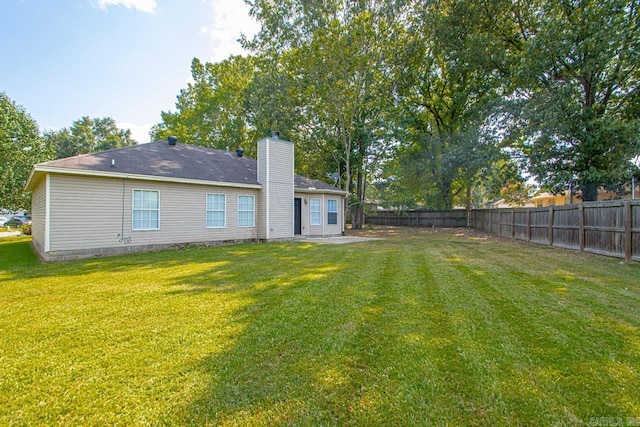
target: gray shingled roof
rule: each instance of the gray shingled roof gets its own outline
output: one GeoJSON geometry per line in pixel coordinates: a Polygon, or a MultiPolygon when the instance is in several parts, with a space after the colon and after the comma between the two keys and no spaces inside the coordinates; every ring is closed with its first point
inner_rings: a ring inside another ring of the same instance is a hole
{"type": "MultiPolygon", "coordinates": [[[[121,173],[160,177],[259,185],[257,178],[257,160],[246,157],[238,157],[235,152],[231,152],[179,143],[172,147],[165,140],[150,143],[61,159],[43,163],[40,166],[111,173],[121,173]]],[[[294,188],[299,189],[307,189],[314,186],[317,190],[340,190],[322,181],[295,175],[294,180],[294,188]]]]}
{"type": "Polygon", "coordinates": [[[302,190],[313,188],[320,190],[327,190],[340,191],[340,189],[324,182],[316,179],[312,179],[296,174],[294,176],[294,188],[302,190]]]}

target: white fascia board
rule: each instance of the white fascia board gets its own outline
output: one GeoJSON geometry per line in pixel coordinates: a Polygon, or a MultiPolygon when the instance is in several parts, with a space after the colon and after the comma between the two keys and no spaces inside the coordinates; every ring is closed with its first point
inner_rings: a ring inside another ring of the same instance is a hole
{"type": "Polygon", "coordinates": [[[31,191],[29,189],[33,179],[36,172],[36,166],[34,166],[30,172],[28,176],[27,180],[24,186],[24,190],[27,191],[31,191]]]}
{"type": "Polygon", "coordinates": [[[319,189],[294,188],[294,192],[296,193],[317,194],[333,194],[337,195],[346,196],[347,192],[343,190],[335,190],[325,189],[327,190],[319,189]]]}
{"type": "MultiPolygon", "coordinates": [[[[133,174],[117,172],[110,172],[86,170],[40,166],[36,165],[32,172],[32,176],[35,172],[56,173],[70,175],[74,175],[94,177],[113,178],[128,179],[148,181],[202,185],[210,186],[231,187],[261,189],[263,185],[257,184],[246,184],[230,182],[224,182],[192,179],[169,177],[147,175],[133,174]]],[[[31,174],[28,181],[29,183],[31,179],[31,174]]]]}

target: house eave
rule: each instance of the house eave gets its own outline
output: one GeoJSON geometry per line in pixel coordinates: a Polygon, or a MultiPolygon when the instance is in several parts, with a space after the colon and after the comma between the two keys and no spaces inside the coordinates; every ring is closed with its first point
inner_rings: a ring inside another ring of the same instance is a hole
{"type": "Polygon", "coordinates": [[[161,176],[136,174],[117,172],[108,172],[79,169],[61,168],[47,166],[37,165],[32,169],[24,189],[31,192],[36,186],[39,181],[40,174],[53,173],[69,175],[74,175],[94,177],[128,179],[159,182],[176,183],[200,185],[226,187],[261,189],[263,185],[257,184],[247,184],[232,182],[213,181],[161,176]]]}
{"type": "Polygon", "coordinates": [[[343,190],[335,189],[336,190],[331,189],[299,188],[294,188],[294,191],[298,193],[317,194],[332,194],[346,196],[347,192],[343,190]]]}

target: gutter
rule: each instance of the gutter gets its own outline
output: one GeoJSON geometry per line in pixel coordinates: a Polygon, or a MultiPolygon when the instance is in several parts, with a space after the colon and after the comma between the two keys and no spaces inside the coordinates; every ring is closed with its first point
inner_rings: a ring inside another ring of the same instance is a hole
{"type": "Polygon", "coordinates": [[[300,188],[296,187],[295,186],[294,191],[298,193],[313,194],[333,194],[338,195],[347,196],[348,193],[346,191],[338,189],[327,189],[305,188],[300,188]]]}
{"type": "Polygon", "coordinates": [[[200,185],[243,188],[258,189],[262,189],[262,185],[258,184],[247,184],[231,182],[226,182],[202,180],[148,175],[133,174],[117,172],[111,172],[97,171],[78,169],[60,168],[35,165],[32,170],[25,185],[25,190],[30,191],[32,181],[34,181],[37,173],[56,173],[68,175],[73,175],[95,177],[128,179],[172,183],[176,183],[200,185]]]}

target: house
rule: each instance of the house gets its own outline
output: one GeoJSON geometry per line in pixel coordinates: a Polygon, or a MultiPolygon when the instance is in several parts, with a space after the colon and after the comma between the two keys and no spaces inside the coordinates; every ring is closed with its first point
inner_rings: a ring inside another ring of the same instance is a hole
{"type": "Polygon", "coordinates": [[[33,167],[25,188],[32,193],[32,243],[39,256],[46,262],[159,249],[186,244],[216,244],[230,242],[288,240],[298,236],[334,236],[344,233],[344,202],[346,192],[323,182],[294,174],[294,145],[274,135],[258,141],[258,160],[245,157],[242,149],[232,152],[178,143],[176,138],[37,164],[33,167]]]}
{"type": "Polygon", "coordinates": [[[581,199],[574,194],[573,197],[569,194],[553,194],[549,192],[540,192],[530,199],[532,203],[533,203],[535,207],[544,207],[553,206],[566,205],[574,203],[580,203],[581,199]]]}
{"type": "Polygon", "coordinates": [[[504,198],[499,199],[491,201],[484,203],[484,207],[487,208],[494,209],[498,208],[500,209],[504,208],[525,207],[532,207],[535,205],[531,202],[527,202],[521,205],[517,206],[511,203],[506,202],[504,198]]]}
{"type": "MultiPolygon", "coordinates": [[[[569,191],[565,194],[553,194],[549,192],[541,192],[532,197],[531,200],[535,207],[542,207],[566,205],[579,203],[583,203],[579,192],[572,194],[569,191]]],[[[631,186],[627,186],[628,194],[621,196],[615,192],[607,191],[603,189],[599,189],[597,199],[597,201],[602,201],[632,198],[632,194],[640,194],[640,187],[636,185],[635,192],[631,191],[631,186]]]]}

